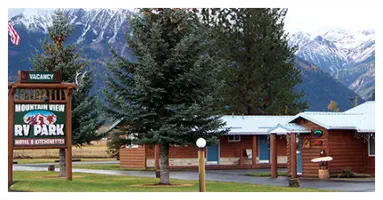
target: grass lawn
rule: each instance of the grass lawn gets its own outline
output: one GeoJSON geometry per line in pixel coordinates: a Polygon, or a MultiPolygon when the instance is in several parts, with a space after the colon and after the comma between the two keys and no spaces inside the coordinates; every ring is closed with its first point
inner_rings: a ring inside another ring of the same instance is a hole
{"type": "MultiPolygon", "coordinates": [[[[72,167],[74,168],[87,169],[107,170],[113,170],[130,171],[132,170],[137,171],[154,171],[154,168],[140,169],[134,169],[124,168],[120,168],[120,164],[84,164],[79,164],[73,163],[72,167]]],[[[59,167],[58,165],[55,167],[59,167]]]]}
{"type": "MultiPolygon", "coordinates": [[[[171,180],[171,184],[182,184],[176,187],[162,186],[158,186],[154,187],[144,186],[144,184],[155,184],[160,181],[156,178],[148,178],[138,177],[120,176],[93,174],[81,173],[73,173],[73,180],[69,181],[58,177],[58,172],[42,172],[20,171],[14,171],[14,179],[15,183],[11,186],[10,190],[22,191],[45,192],[198,192],[198,181],[175,180],[171,180]]],[[[212,192],[319,192],[325,190],[321,190],[302,188],[295,188],[275,186],[268,186],[251,184],[231,183],[208,181],[206,183],[207,191],[212,192]]]]}
{"type": "MultiPolygon", "coordinates": [[[[248,173],[244,175],[248,176],[261,177],[270,177],[271,175],[271,173],[269,172],[261,172],[259,173],[248,173]]],[[[287,172],[278,172],[278,176],[288,176],[287,172]]]]}
{"type": "MultiPolygon", "coordinates": [[[[54,159],[14,159],[14,162],[18,162],[18,164],[24,164],[41,163],[54,163],[55,161],[56,160],[60,159],[58,158],[54,159]]],[[[85,162],[100,161],[116,161],[116,159],[114,158],[81,158],[81,162],[85,162]]],[[[77,162],[73,162],[74,165],[77,162]]]]}

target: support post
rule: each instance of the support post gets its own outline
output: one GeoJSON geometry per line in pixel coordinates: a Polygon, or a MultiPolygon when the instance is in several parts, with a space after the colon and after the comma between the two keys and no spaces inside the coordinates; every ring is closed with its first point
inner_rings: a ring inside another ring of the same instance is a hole
{"type": "Polygon", "coordinates": [[[290,154],[290,163],[291,177],[293,178],[297,178],[297,171],[296,154],[296,134],[294,133],[293,132],[290,136],[290,145],[291,149],[290,154]]]}
{"type": "Polygon", "coordinates": [[[156,178],[160,178],[160,169],[159,165],[160,149],[158,143],[156,146],[155,144],[154,151],[154,157],[155,161],[154,159],[155,163],[154,161],[155,170],[155,174],[156,178]]]}
{"type": "Polygon", "coordinates": [[[8,187],[10,187],[12,185],[13,181],[13,140],[14,124],[13,126],[14,120],[14,111],[13,113],[14,105],[14,99],[15,89],[11,87],[9,90],[8,99],[8,187]]]}
{"type": "Polygon", "coordinates": [[[271,178],[276,178],[278,177],[277,172],[277,151],[276,138],[276,134],[274,133],[272,133],[270,137],[271,149],[271,178]]]}
{"type": "Polygon", "coordinates": [[[290,156],[291,152],[290,154],[291,149],[290,144],[291,146],[290,141],[291,143],[290,138],[290,134],[289,132],[286,136],[286,145],[287,143],[286,147],[287,163],[288,176],[291,177],[291,158],[290,156]]]}
{"type": "Polygon", "coordinates": [[[203,148],[200,148],[198,152],[199,168],[199,191],[202,192],[206,192],[205,175],[205,167],[204,156],[204,152],[203,148]]]}
{"type": "Polygon", "coordinates": [[[256,164],[257,150],[257,136],[255,135],[253,135],[252,142],[252,168],[256,168],[256,164]]]}
{"type": "Polygon", "coordinates": [[[239,162],[240,166],[244,166],[244,160],[243,153],[243,149],[241,149],[239,150],[240,158],[239,162]]]}
{"type": "Polygon", "coordinates": [[[64,90],[66,91],[65,92],[66,108],[66,143],[67,141],[66,148],[66,179],[68,180],[72,180],[72,127],[70,121],[71,123],[72,115],[71,111],[72,109],[72,89],[68,88],[64,90]]]}

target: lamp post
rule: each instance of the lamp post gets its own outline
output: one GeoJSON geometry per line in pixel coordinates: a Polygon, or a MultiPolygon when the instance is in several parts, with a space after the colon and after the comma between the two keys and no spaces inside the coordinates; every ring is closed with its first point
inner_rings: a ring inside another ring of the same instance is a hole
{"type": "Polygon", "coordinates": [[[199,149],[198,153],[199,167],[199,191],[202,192],[206,192],[205,175],[205,170],[204,153],[203,149],[206,145],[206,140],[202,138],[199,138],[196,142],[196,144],[199,149]]]}

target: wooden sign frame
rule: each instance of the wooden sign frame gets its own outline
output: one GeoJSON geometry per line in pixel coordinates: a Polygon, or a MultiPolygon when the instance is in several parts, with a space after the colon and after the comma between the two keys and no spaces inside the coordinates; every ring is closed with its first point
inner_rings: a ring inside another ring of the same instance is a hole
{"type": "Polygon", "coordinates": [[[75,83],[24,83],[20,82],[21,77],[19,72],[19,80],[13,83],[8,82],[8,186],[11,186],[13,182],[13,150],[18,149],[59,149],[64,148],[66,151],[66,180],[72,180],[72,125],[71,121],[72,115],[72,90],[76,88],[75,83]],[[13,146],[14,128],[15,103],[34,104],[65,104],[66,109],[65,137],[66,142],[65,146],[61,145],[37,146],[13,146]]]}

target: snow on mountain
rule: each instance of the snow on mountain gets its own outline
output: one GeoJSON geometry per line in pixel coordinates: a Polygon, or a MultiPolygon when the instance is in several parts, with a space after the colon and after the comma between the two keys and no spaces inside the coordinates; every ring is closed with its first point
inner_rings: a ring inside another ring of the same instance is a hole
{"type": "Polygon", "coordinates": [[[338,69],[342,68],[347,58],[344,52],[338,50],[336,46],[331,42],[325,39],[321,36],[318,36],[309,42],[305,41],[301,42],[306,44],[301,46],[298,50],[296,55],[304,59],[321,67],[325,71],[331,74],[335,74],[338,69]]]}
{"type": "MultiPolygon", "coordinates": [[[[291,35],[289,39],[289,45],[291,46],[300,45],[296,55],[300,56],[300,52],[305,51],[306,54],[310,52],[310,49],[312,49],[311,53],[325,55],[330,51],[334,53],[344,62],[341,67],[345,66],[350,63],[358,63],[362,62],[370,56],[374,56],[375,50],[375,32],[370,30],[352,31],[345,30],[341,29],[337,29],[326,32],[324,35],[320,35],[314,38],[310,34],[302,32],[298,32],[291,35]]],[[[304,55],[304,57],[314,57],[311,55],[304,55]]],[[[315,60],[311,60],[316,64],[321,65],[315,62],[315,60]]]]}
{"type": "MultiPolygon", "coordinates": [[[[293,34],[289,36],[289,46],[298,48],[296,55],[301,58],[320,67],[323,71],[328,72],[336,79],[351,89],[366,97],[369,95],[375,79],[375,32],[370,30],[356,31],[350,31],[338,29],[329,31],[322,35],[311,35],[302,31],[293,34]]],[[[127,16],[133,12],[126,9],[67,9],[65,11],[74,29],[69,42],[75,42],[83,51],[86,58],[97,60],[94,62],[101,63],[105,61],[103,59],[109,56],[110,52],[106,44],[110,44],[120,54],[133,60],[134,58],[125,43],[125,33],[130,34],[130,28],[127,21],[127,16]]],[[[36,12],[24,12],[14,16],[9,20],[14,26],[22,38],[21,44],[17,48],[11,45],[9,47],[9,53],[8,57],[9,63],[15,66],[20,66],[24,70],[30,69],[31,67],[27,57],[35,52],[35,48],[40,47],[38,41],[45,38],[48,32],[46,27],[52,23],[51,17],[53,11],[36,12]]],[[[15,76],[17,69],[9,69],[9,76],[15,76]]]]}
{"type": "MultiPolygon", "coordinates": [[[[82,26],[82,32],[81,37],[77,38],[77,43],[83,42],[88,34],[92,34],[97,36],[91,41],[98,43],[102,41],[106,38],[108,41],[113,43],[115,41],[116,37],[124,23],[124,21],[127,25],[126,18],[131,11],[124,9],[92,9],[88,10],[80,9],[67,9],[65,11],[71,24],[73,24],[76,26],[82,26]]],[[[46,35],[48,33],[47,26],[51,24],[52,20],[51,16],[52,12],[45,12],[42,14],[38,14],[29,12],[25,12],[17,15],[11,18],[10,20],[13,25],[18,25],[25,26],[28,31],[35,32],[42,32],[46,35]]]]}
{"type": "Polygon", "coordinates": [[[314,39],[310,34],[306,33],[301,31],[302,32],[298,32],[291,35],[290,38],[288,42],[289,46],[300,48],[307,44],[308,43],[313,39],[314,39]]]}
{"type": "Polygon", "coordinates": [[[26,27],[29,31],[38,32],[42,32],[46,34],[48,33],[47,26],[50,25],[52,20],[50,15],[46,14],[47,15],[26,15],[25,13],[21,13],[11,18],[10,20],[14,27],[16,25],[21,25],[26,27]]]}
{"type": "MultiPolygon", "coordinates": [[[[130,27],[128,23],[128,16],[132,14],[132,11],[127,9],[64,9],[69,21],[73,26],[73,31],[68,39],[68,44],[77,44],[77,48],[81,51],[82,58],[89,60],[95,69],[93,74],[95,78],[99,80],[101,75],[105,73],[105,61],[111,57],[109,47],[111,47],[119,54],[131,60],[135,59],[126,44],[125,34],[130,34],[130,27]]],[[[8,74],[9,80],[14,80],[17,76],[17,70],[31,70],[32,68],[29,58],[36,53],[36,49],[41,51],[41,45],[40,41],[48,38],[48,34],[47,25],[51,25],[53,9],[48,12],[37,14],[25,8],[22,13],[18,13],[17,15],[10,17],[9,21],[15,28],[22,39],[20,45],[17,46],[9,44],[8,49],[8,60],[9,66],[17,66],[15,67],[8,67],[8,74]]],[[[102,87],[103,81],[97,81],[92,89],[93,93],[98,88],[102,87]]]]}
{"type": "Polygon", "coordinates": [[[370,39],[351,50],[350,51],[348,56],[351,61],[352,62],[356,63],[360,63],[364,62],[370,58],[376,59],[375,58],[375,38],[372,38],[370,39]]]}
{"type": "Polygon", "coordinates": [[[323,37],[328,40],[335,44],[339,49],[346,51],[346,52],[359,46],[369,40],[375,38],[375,32],[373,31],[353,31],[341,29],[338,29],[330,31],[326,32],[323,37]]]}
{"type": "Polygon", "coordinates": [[[289,38],[289,45],[292,47],[297,45],[299,47],[296,53],[297,56],[318,66],[323,70],[330,73],[335,78],[346,86],[355,91],[363,97],[366,98],[370,95],[374,88],[375,76],[375,32],[371,30],[350,31],[341,29],[335,29],[327,32],[312,39],[309,34],[302,32],[292,34],[289,38]]]}
{"type": "Polygon", "coordinates": [[[340,51],[344,52],[347,56],[347,63],[357,63],[362,62],[374,53],[375,47],[375,32],[366,30],[358,31],[352,31],[346,30],[339,29],[327,32],[323,37],[328,40],[335,44],[340,51]]]}

